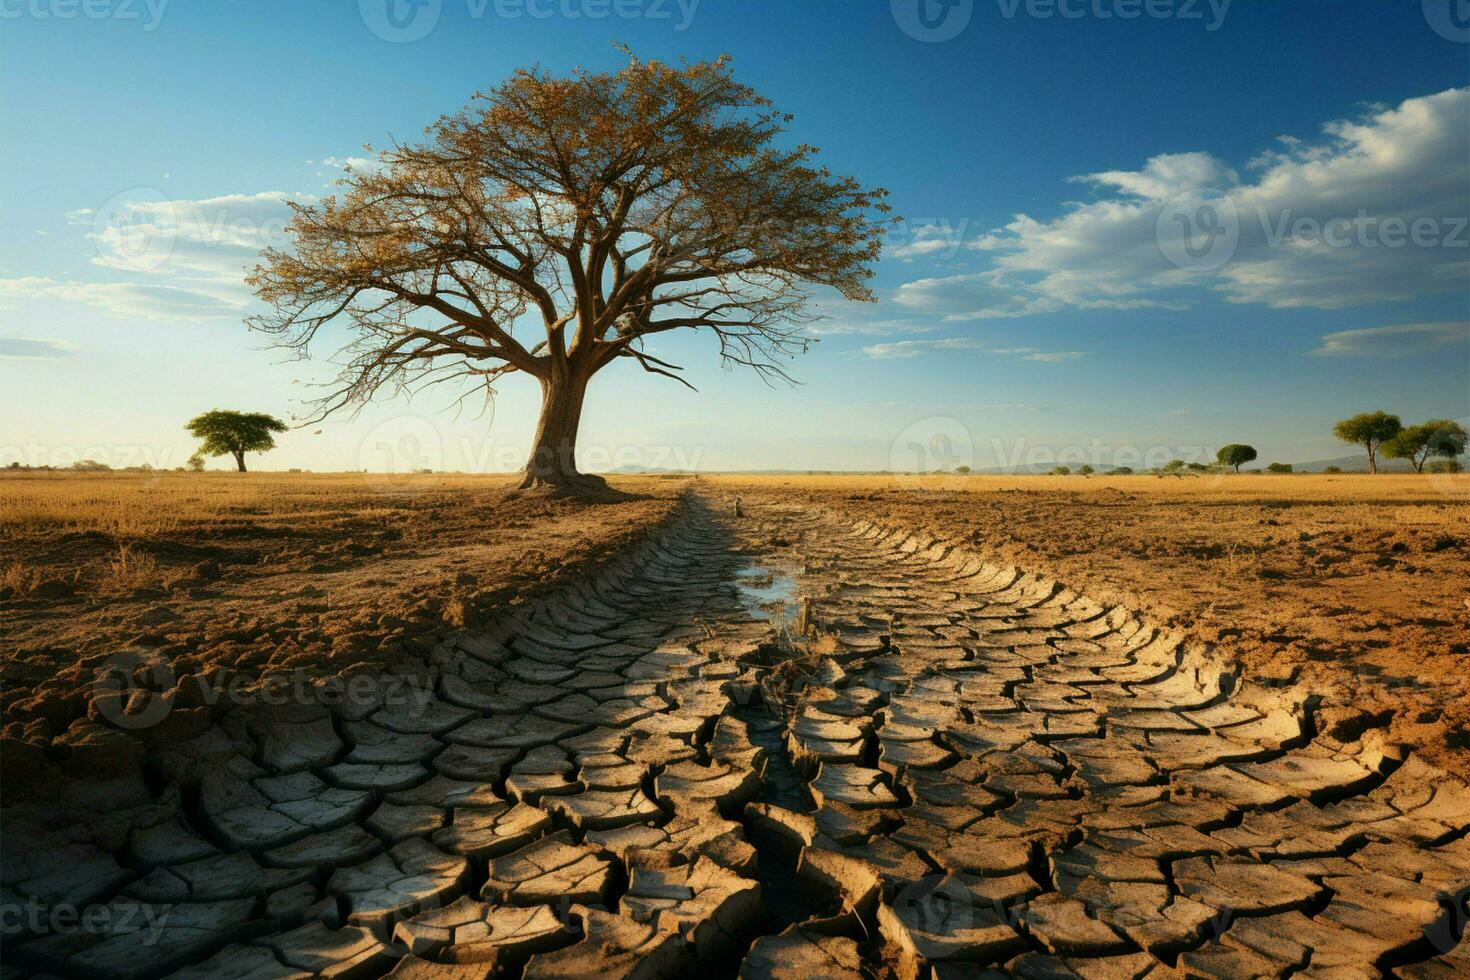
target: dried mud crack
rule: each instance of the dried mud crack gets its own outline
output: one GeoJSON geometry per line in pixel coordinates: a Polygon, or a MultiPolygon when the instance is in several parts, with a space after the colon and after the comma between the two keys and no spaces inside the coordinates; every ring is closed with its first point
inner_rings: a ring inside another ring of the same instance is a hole
{"type": "Polygon", "coordinates": [[[735,507],[729,499],[691,497],[671,523],[591,577],[441,649],[421,672],[380,677],[351,697],[206,710],[174,740],[101,739],[108,764],[89,774],[54,772],[3,810],[4,976],[353,977],[619,976],[1446,977],[1470,975],[1464,932],[1470,888],[1470,788],[1363,731],[1348,745],[1319,734],[1300,696],[1243,682],[1229,660],[1055,583],[895,529],[843,522],[815,508],[735,507]]]}

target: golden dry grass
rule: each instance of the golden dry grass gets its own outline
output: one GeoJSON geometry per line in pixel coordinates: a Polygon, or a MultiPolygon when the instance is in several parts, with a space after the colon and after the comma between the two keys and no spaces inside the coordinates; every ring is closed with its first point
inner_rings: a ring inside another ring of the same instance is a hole
{"type": "Polygon", "coordinates": [[[116,538],[138,540],[231,519],[267,520],[289,516],[294,521],[310,518],[311,514],[338,514],[349,501],[357,515],[367,520],[392,513],[396,500],[424,493],[474,489],[500,491],[510,485],[511,477],[496,475],[418,474],[407,476],[348,473],[324,474],[282,473],[120,473],[27,472],[0,476],[0,538],[19,538],[52,532],[100,532],[116,538]]]}
{"type": "Polygon", "coordinates": [[[1415,503],[1470,504],[1470,474],[1325,474],[1259,475],[1247,473],[1173,477],[1160,477],[1144,474],[1125,476],[980,475],[924,474],[723,474],[705,477],[713,481],[762,487],[790,485],[813,490],[869,491],[962,492],[982,493],[1023,492],[1095,494],[1121,491],[1153,497],[1193,497],[1235,502],[1247,502],[1280,499],[1329,503],[1379,502],[1389,497],[1415,503]]]}

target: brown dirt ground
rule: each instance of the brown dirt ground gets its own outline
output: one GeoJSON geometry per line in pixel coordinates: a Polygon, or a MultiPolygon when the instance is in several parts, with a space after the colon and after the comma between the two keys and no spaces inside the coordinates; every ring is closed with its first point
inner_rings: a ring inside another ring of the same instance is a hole
{"type": "Polygon", "coordinates": [[[7,736],[46,742],[87,711],[94,671],[111,654],[136,647],[156,650],[171,662],[176,676],[223,667],[251,677],[300,667],[317,675],[373,668],[426,651],[442,635],[610,556],[671,513],[684,481],[624,478],[616,485],[637,499],[592,505],[511,492],[507,478],[425,475],[399,479],[353,474],[28,474],[0,476],[0,706],[7,736]]]}
{"type": "MultiPolygon", "coordinates": [[[[510,493],[505,478],[430,475],[394,480],[360,474],[209,474],[28,474],[0,476],[0,702],[6,735],[44,742],[86,712],[93,671],[108,655],[125,648],[151,647],[172,661],[176,674],[225,667],[251,676],[296,668],[323,673],[372,668],[424,652],[440,636],[604,559],[669,514],[687,480],[619,477],[613,484],[639,499],[594,505],[510,493]]],[[[853,476],[707,477],[692,484],[757,499],[815,504],[856,517],[919,529],[1059,580],[1102,601],[1117,601],[1238,654],[1245,671],[1260,681],[1300,681],[1321,695],[1325,723],[1366,716],[1436,764],[1470,776],[1470,477],[1345,476],[1211,477],[943,477],[853,476]]]]}
{"type": "Polygon", "coordinates": [[[1265,682],[1298,681],[1321,697],[1324,725],[1386,724],[1389,738],[1414,747],[1430,762],[1470,776],[1470,476],[1243,476],[1155,477],[937,477],[867,476],[721,477],[711,482],[731,492],[757,499],[809,502],[890,525],[912,527],[1049,576],[1102,601],[1118,601],[1238,655],[1245,673],[1265,682]]]}

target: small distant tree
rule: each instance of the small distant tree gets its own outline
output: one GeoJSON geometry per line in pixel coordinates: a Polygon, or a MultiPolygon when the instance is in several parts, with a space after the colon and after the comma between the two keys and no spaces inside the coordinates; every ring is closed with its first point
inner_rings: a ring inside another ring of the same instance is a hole
{"type": "Polygon", "coordinates": [[[1433,419],[1424,423],[1403,428],[1398,434],[1383,442],[1381,449],[1386,457],[1409,460],[1417,472],[1423,472],[1427,461],[1432,457],[1454,459],[1465,452],[1470,434],[1456,421],[1444,419],[1433,419]]]}
{"type": "Polygon", "coordinates": [[[1257,452],[1254,447],[1243,444],[1229,444],[1219,449],[1217,453],[1217,461],[1223,466],[1230,466],[1234,468],[1235,472],[1239,473],[1241,465],[1257,459],[1257,452]]]}
{"type": "Polygon", "coordinates": [[[1071,471],[1070,467],[1066,465],[1059,465],[1050,470],[1050,475],[1070,475],[1071,471]]]}
{"type": "Polygon", "coordinates": [[[1382,444],[1398,435],[1403,426],[1398,416],[1377,411],[1370,413],[1362,413],[1340,421],[1334,427],[1334,435],[1342,441],[1364,446],[1367,452],[1370,472],[1376,474],[1377,453],[1382,444]]]}
{"type": "Polygon", "coordinates": [[[196,451],[186,462],[187,469],[192,472],[202,472],[205,467],[205,458],[201,453],[196,451]]]}
{"type": "Polygon", "coordinates": [[[1115,475],[1131,475],[1135,472],[1130,466],[1118,466],[1111,471],[1115,475]]]}
{"type": "Polygon", "coordinates": [[[286,424],[272,416],[262,413],[247,413],[217,409],[199,415],[186,424],[186,428],[192,435],[203,440],[196,455],[218,456],[228,454],[234,457],[239,472],[246,472],[245,452],[264,452],[275,448],[273,433],[286,432],[286,424]]]}
{"type": "Polygon", "coordinates": [[[1265,467],[1267,472],[1275,474],[1285,474],[1293,472],[1293,464],[1274,462],[1265,467]]]}
{"type": "Polygon", "coordinates": [[[955,472],[960,475],[969,475],[972,471],[968,465],[962,465],[957,467],[955,472]]]}
{"type": "Polygon", "coordinates": [[[1340,474],[1343,472],[1340,466],[1330,465],[1324,469],[1324,473],[1329,474],[1340,474]]]}
{"type": "Polygon", "coordinates": [[[1086,476],[1095,473],[1095,469],[1089,464],[1085,464],[1080,467],[1078,471],[1081,475],[1086,476]]]}

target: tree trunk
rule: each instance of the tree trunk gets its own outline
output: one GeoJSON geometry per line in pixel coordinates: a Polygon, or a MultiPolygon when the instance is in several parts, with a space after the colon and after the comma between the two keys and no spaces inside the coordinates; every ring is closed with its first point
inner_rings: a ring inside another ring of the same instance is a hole
{"type": "Polygon", "coordinates": [[[1377,474],[1376,459],[1376,452],[1374,446],[1370,443],[1367,448],[1370,467],[1370,474],[1377,474]]]}
{"type": "Polygon", "coordinates": [[[591,376],[574,370],[553,370],[552,376],[542,381],[543,395],[541,413],[532,447],[519,485],[521,489],[544,486],[570,491],[582,490],[595,485],[601,485],[602,481],[582,475],[577,469],[575,452],[577,436],[586,388],[591,376]]]}
{"type": "Polygon", "coordinates": [[[246,472],[246,465],[243,451],[235,450],[233,454],[237,463],[238,472],[246,472]]]}

